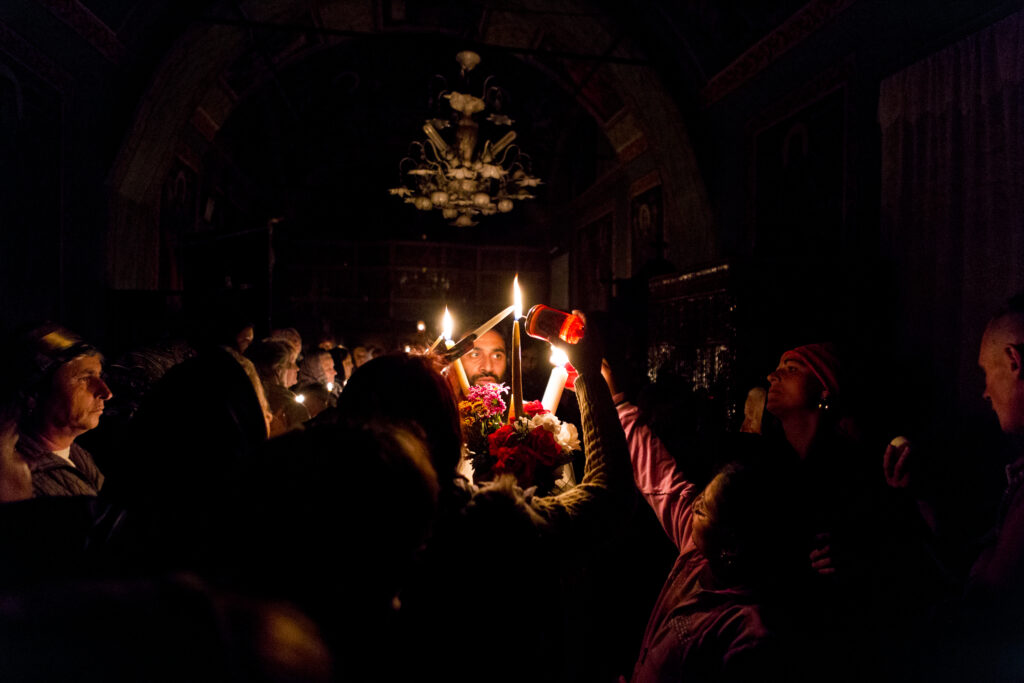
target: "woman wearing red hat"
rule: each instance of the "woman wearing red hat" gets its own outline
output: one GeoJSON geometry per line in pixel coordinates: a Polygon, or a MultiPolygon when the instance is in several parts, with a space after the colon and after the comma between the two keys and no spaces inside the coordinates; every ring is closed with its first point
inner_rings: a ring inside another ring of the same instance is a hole
{"type": "Polygon", "coordinates": [[[779,419],[787,440],[802,460],[808,456],[812,445],[827,429],[835,428],[838,418],[839,377],[840,365],[838,355],[833,344],[807,344],[782,354],[778,367],[768,375],[770,386],[766,399],[766,411],[779,419]]]}
{"type": "Polygon", "coordinates": [[[764,410],[777,418],[786,441],[799,460],[796,487],[802,511],[799,521],[808,544],[809,564],[803,614],[813,648],[833,680],[869,680],[883,665],[869,655],[878,653],[882,633],[896,622],[895,615],[911,592],[906,587],[908,560],[907,514],[886,490],[873,451],[851,436],[841,409],[842,366],[836,347],[830,343],[804,345],[783,353],[776,369],[768,375],[770,385],[764,410]]]}
{"type": "Polygon", "coordinates": [[[799,459],[797,490],[802,506],[801,523],[809,554],[809,571],[802,618],[814,644],[813,650],[825,653],[823,661],[843,662],[833,673],[843,671],[853,664],[853,652],[844,647],[850,644],[848,628],[862,621],[857,597],[865,572],[867,559],[863,542],[871,536],[864,533],[862,514],[869,509],[871,486],[865,458],[858,458],[856,446],[838,432],[840,361],[834,344],[825,343],[804,345],[783,353],[776,369],[767,376],[770,383],[764,410],[778,420],[786,441],[799,459]]]}

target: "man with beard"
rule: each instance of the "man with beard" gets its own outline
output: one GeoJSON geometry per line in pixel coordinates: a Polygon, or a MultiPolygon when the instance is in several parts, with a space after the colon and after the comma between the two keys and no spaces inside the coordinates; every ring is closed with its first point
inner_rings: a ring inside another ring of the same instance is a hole
{"type": "Polygon", "coordinates": [[[497,383],[504,382],[507,364],[506,346],[504,338],[498,331],[491,330],[477,338],[472,349],[461,358],[471,387],[484,383],[497,383]]]}

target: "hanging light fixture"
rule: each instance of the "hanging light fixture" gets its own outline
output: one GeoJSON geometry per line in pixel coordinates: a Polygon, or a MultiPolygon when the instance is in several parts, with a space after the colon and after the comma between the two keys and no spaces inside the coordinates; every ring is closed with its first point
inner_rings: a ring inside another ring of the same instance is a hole
{"type": "MultiPolygon", "coordinates": [[[[389,190],[422,211],[438,210],[454,226],[476,226],[476,217],[511,212],[515,201],[536,198],[529,191],[542,182],[529,172],[529,160],[514,143],[517,134],[511,129],[512,119],[500,113],[501,89],[489,85],[490,77],[484,83],[481,97],[451,90],[440,94],[450,105],[451,115],[427,120],[423,127],[426,139],[412,143],[413,154],[401,161],[400,166],[407,178],[402,186],[389,190]],[[508,131],[495,141],[489,139],[479,146],[480,128],[478,116],[499,130],[508,126],[508,131]],[[448,133],[447,140],[441,131],[448,133]]],[[[456,56],[464,80],[481,59],[478,54],[464,50],[456,56]]]]}

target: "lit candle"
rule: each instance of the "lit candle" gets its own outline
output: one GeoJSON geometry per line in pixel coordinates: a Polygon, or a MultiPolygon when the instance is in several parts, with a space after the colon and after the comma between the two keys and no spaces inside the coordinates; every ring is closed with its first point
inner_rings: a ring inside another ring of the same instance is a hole
{"type": "MultiPolygon", "coordinates": [[[[450,349],[455,344],[452,340],[452,334],[454,326],[453,320],[446,306],[443,318],[443,331],[442,335],[445,341],[446,347],[450,349]]],[[[470,386],[462,363],[460,359],[456,359],[452,364],[455,370],[458,381],[464,396],[468,396],[470,386]]]]}
{"type": "Polygon", "coordinates": [[[552,345],[552,353],[550,359],[553,366],[542,400],[542,404],[545,409],[551,412],[555,412],[557,408],[569,374],[565,366],[568,362],[568,358],[564,352],[552,345]]]}
{"type": "Polygon", "coordinates": [[[512,365],[512,390],[510,418],[517,418],[524,415],[523,407],[520,326],[523,308],[521,293],[518,283],[518,275],[514,277],[513,296],[514,318],[513,324],[512,347],[511,361],[512,365]]]}

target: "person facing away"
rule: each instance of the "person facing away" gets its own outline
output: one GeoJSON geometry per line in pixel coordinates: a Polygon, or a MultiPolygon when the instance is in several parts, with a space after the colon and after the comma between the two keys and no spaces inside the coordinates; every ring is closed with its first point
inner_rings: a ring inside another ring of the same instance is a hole
{"type": "Polygon", "coordinates": [[[97,495],[104,483],[104,477],[88,452],[75,442],[78,437],[98,426],[107,401],[113,396],[103,377],[103,360],[98,350],[76,334],[56,324],[46,323],[16,337],[11,343],[17,384],[25,406],[19,424],[17,449],[28,463],[32,474],[33,495],[37,497],[52,496],[97,495]]]}
{"type": "MultiPolygon", "coordinates": [[[[402,597],[401,638],[409,656],[395,663],[394,679],[473,681],[563,680],[562,624],[560,586],[570,568],[580,565],[591,547],[609,535],[632,509],[633,497],[626,446],[611,399],[600,373],[600,352],[595,335],[568,351],[580,374],[575,383],[582,411],[581,429],[588,459],[580,485],[556,496],[536,497],[506,477],[477,488],[456,473],[463,442],[457,405],[451,388],[430,357],[395,353],[372,360],[355,373],[340,398],[338,413],[351,420],[378,418],[414,423],[422,430],[439,482],[438,520],[424,551],[421,568],[402,597]],[[501,642],[502,654],[496,657],[493,644],[501,642]]],[[[386,492],[388,482],[367,483],[386,492]]]]}

